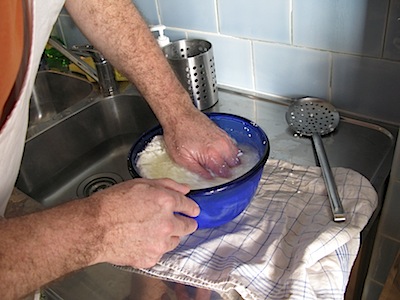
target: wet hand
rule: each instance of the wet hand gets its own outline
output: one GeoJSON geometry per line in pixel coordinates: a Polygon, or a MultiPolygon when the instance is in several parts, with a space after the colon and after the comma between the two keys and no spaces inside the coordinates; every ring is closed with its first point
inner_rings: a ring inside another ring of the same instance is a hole
{"type": "Polygon", "coordinates": [[[164,138],[167,150],[170,156],[175,162],[191,171],[196,173],[205,178],[210,179],[214,176],[227,178],[231,176],[231,169],[240,163],[239,154],[240,152],[237,146],[227,133],[221,129],[205,115],[199,111],[197,111],[187,117],[181,118],[176,122],[163,127],[164,131],[164,138]]]}

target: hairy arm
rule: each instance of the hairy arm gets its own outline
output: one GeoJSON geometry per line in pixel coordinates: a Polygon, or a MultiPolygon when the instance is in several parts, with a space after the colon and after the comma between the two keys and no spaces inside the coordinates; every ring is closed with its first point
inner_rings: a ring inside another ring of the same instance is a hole
{"type": "Polygon", "coordinates": [[[4,299],[17,299],[47,283],[72,271],[93,264],[100,246],[96,245],[96,238],[102,239],[102,229],[96,226],[96,207],[91,209],[88,202],[75,202],[70,204],[50,210],[37,213],[18,218],[4,219],[0,221],[0,235],[2,239],[0,246],[0,291],[4,299]]]}
{"type": "Polygon", "coordinates": [[[199,211],[197,204],[183,195],[189,191],[188,186],[180,185],[170,180],[153,180],[138,179],[127,181],[97,193],[88,198],[74,201],[47,210],[21,217],[0,220],[0,235],[2,239],[0,246],[0,293],[2,299],[17,299],[54,280],[76,270],[101,262],[134,266],[140,268],[153,266],[165,252],[172,250],[178,245],[180,237],[196,230],[197,224],[195,220],[174,213],[179,212],[193,217],[198,215],[199,211]]]}
{"type": "Polygon", "coordinates": [[[147,100],[160,121],[163,125],[175,121],[182,112],[191,112],[194,108],[188,95],[175,76],[163,54],[142,17],[130,0],[88,0],[84,1],[76,0],[69,0],[64,4],[76,23],[91,43],[107,57],[117,69],[123,73],[140,91],[147,100]]]}
{"type": "Polygon", "coordinates": [[[122,72],[136,86],[147,101],[163,127],[167,150],[175,161],[193,171],[207,178],[211,177],[210,172],[225,177],[230,176],[230,168],[239,163],[237,147],[231,141],[225,132],[221,130],[194,106],[188,94],[179,82],[144,20],[130,0],[67,0],[66,7],[76,23],[92,44],[104,54],[118,70],[122,72]]]}

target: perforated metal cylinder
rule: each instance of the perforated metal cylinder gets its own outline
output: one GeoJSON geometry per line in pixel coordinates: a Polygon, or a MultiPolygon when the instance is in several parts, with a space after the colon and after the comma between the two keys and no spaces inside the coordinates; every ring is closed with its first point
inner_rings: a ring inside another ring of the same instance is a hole
{"type": "Polygon", "coordinates": [[[163,48],[164,53],[170,64],[174,70],[183,87],[187,90],[191,97],[194,104],[198,109],[203,110],[210,108],[218,102],[217,83],[216,78],[214,58],[211,43],[207,41],[194,39],[196,40],[182,40],[171,43],[164,47],[163,48]]]}

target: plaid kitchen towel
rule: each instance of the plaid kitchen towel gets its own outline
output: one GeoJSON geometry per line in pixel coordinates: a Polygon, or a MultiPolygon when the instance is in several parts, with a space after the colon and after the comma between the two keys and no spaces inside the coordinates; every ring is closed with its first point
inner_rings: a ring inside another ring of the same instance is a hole
{"type": "Polygon", "coordinates": [[[139,270],[124,268],[132,271],[142,273],[162,279],[214,290],[225,299],[234,299],[238,294],[244,299],[343,299],[350,272],[360,246],[360,232],[367,223],[377,204],[377,194],[368,180],[355,171],[345,168],[334,168],[333,172],[346,214],[347,221],[340,223],[332,222],[332,214],[320,168],[301,166],[278,160],[269,160],[266,165],[255,196],[246,210],[231,222],[217,228],[200,230],[184,238],[176,249],[164,255],[160,262],[152,268],[139,270]]]}

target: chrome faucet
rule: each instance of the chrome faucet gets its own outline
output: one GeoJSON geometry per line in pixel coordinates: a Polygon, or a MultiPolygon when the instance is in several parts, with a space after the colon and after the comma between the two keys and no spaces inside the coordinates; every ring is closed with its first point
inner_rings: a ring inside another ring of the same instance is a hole
{"type": "Polygon", "coordinates": [[[100,89],[104,97],[111,96],[119,94],[118,85],[115,78],[114,68],[113,67],[98,50],[94,49],[92,45],[77,46],[73,46],[71,50],[68,49],[55,39],[50,38],[48,42],[53,47],[75,64],[87,74],[99,83],[100,89]],[[89,65],[80,58],[77,54],[88,55],[92,57],[96,67],[96,71],[89,65]]]}

